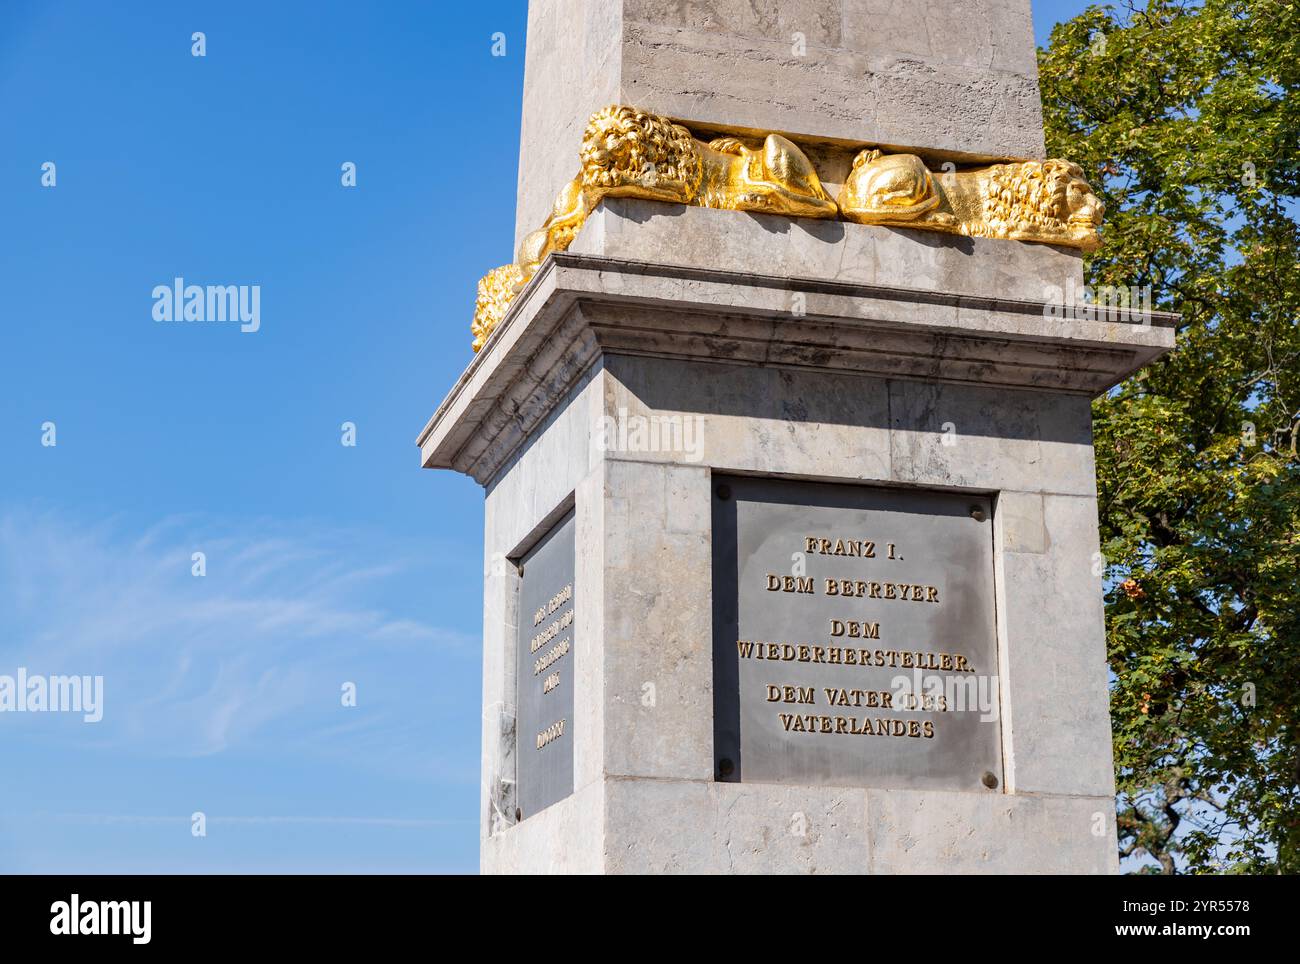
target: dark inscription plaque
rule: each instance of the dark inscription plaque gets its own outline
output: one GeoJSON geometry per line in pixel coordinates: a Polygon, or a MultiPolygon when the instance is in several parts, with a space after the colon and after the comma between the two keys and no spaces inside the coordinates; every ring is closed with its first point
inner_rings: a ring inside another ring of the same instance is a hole
{"type": "Polygon", "coordinates": [[[573,793],[574,628],[575,517],[572,510],[519,562],[522,574],[518,609],[517,674],[517,804],[524,819],[573,793]]]}
{"type": "Polygon", "coordinates": [[[1002,782],[990,499],[944,493],[740,478],[713,479],[715,762],[718,780],[902,788],[991,789],[1002,782]]]}

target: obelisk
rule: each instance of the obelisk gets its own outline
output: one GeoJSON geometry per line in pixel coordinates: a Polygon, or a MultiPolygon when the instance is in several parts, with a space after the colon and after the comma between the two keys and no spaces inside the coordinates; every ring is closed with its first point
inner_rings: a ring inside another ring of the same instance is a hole
{"type": "Polygon", "coordinates": [[[480,300],[480,350],[419,437],[423,465],[468,473],[485,487],[482,862],[483,872],[911,873],[1116,872],[1115,816],[1090,401],[1173,345],[1172,315],[1071,305],[1101,211],[1076,166],[1045,158],[1028,0],[667,3],[660,0],[533,0],[529,11],[518,203],[519,262],[493,275],[480,300]]]}

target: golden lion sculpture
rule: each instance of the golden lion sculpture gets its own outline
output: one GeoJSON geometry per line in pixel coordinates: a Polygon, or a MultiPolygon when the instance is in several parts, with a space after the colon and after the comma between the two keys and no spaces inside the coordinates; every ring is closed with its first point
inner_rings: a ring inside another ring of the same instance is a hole
{"type": "Polygon", "coordinates": [[[646,197],[707,207],[814,217],[835,217],[837,206],[824,189],[812,164],[796,145],[778,134],[768,134],[757,147],[731,136],[703,143],[686,129],[663,118],[626,107],[613,106],[593,114],[586,130],[580,156],[582,165],[579,177],[589,198],[620,196],[646,197]]]}
{"type": "Polygon", "coordinates": [[[629,196],[725,209],[828,218],[838,215],[836,203],[825,190],[811,162],[795,144],[780,135],[768,134],[757,147],[735,137],[720,138],[705,144],[681,126],[659,116],[616,105],[594,113],[586,127],[580,153],[580,173],[562,189],[544,225],[524,238],[515,265],[495,269],[481,281],[473,329],[476,352],[507,310],[511,297],[503,297],[503,283],[512,277],[515,292],[529,281],[548,253],[567,249],[588,215],[604,197],[629,196]]]}
{"type": "Polygon", "coordinates": [[[866,224],[919,228],[973,236],[1044,242],[1094,250],[1101,244],[1097,232],[1105,207],[1090,189],[1079,165],[1059,159],[1005,163],[961,171],[933,172],[914,154],[883,154],[878,150],[866,150],[855,156],[852,171],[839,193],[838,202],[844,218],[866,224]]]}
{"type": "Polygon", "coordinates": [[[615,104],[592,115],[582,138],[579,173],[561,190],[544,225],[524,238],[515,263],[494,269],[480,281],[472,330],[474,351],[481,349],[518,294],[550,252],[567,250],[595,206],[605,197],[638,197],[715,208],[817,218],[841,217],[866,224],[917,228],[974,236],[1045,242],[1093,250],[1101,244],[1097,233],[1104,207],[1087,184],[1078,165],[1062,160],[1007,162],[963,171],[933,172],[918,155],[865,150],[858,153],[836,200],[827,193],[813,164],[797,145],[779,134],[767,134],[761,141],[728,136],[703,143],[684,127],[654,114],[615,104]]]}
{"type": "Polygon", "coordinates": [[[509,264],[492,270],[478,282],[475,312],[471,327],[473,338],[472,346],[474,353],[479,351],[507,309],[516,292],[524,282],[521,269],[517,264],[509,264]]]}

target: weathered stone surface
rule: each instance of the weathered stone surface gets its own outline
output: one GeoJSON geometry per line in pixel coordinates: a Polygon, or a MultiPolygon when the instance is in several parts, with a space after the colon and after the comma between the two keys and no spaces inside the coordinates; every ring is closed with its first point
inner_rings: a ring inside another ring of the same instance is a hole
{"type": "MultiPolygon", "coordinates": [[[[775,368],[640,359],[614,355],[606,361],[612,374],[605,382],[611,411],[635,417],[691,415],[699,416],[700,463],[722,470],[817,477],[886,481],[891,479],[887,382],[831,372],[817,377],[803,377],[775,368]]],[[[622,453],[619,458],[675,462],[682,454],[671,452],[622,453]]]]}
{"type": "Polygon", "coordinates": [[[1000,239],[975,239],[924,231],[878,227],[841,221],[734,212],[628,198],[609,198],[596,208],[569,249],[571,253],[634,261],[717,269],[740,273],[763,273],[763,266],[780,265],[795,292],[803,280],[849,282],[1042,303],[1048,285],[1080,287],[1083,282],[1081,253],[1076,250],[1000,239]]]}
{"type": "Polygon", "coordinates": [[[708,779],[713,772],[711,610],[701,602],[702,574],[709,569],[709,473],[705,467],[623,461],[615,455],[606,462],[603,593],[605,608],[603,659],[605,668],[605,771],[607,775],[708,779]]]}
{"type": "Polygon", "coordinates": [[[999,621],[1004,643],[1004,672],[1009,689],[1003,694],[1011,710],[1004,722],[1004,738],[1012,763],[1012,789],[1018,792],[1110,796],[1114,789],[1096,498],[1043,495],[1043,552],[1018,551],[1005,544],[998,555],[999,621]]]}
{"type": "Polygon", "coordinates": [[[1029,0],[852,0],[695,0],[532,0],[529,12],[516,239],[541,225],[558,191],[576,172],[581,132],[592,111],[619,101],[690,123],[829,140],[929,149],[960,157],[1041,157],[1044,145],[1029,0]]]}
{"type": "MultiPolygon", "coordinates": [[[[514,650],[518,621],[518,569],[511,560],[522,554],[571,503],[570,497],[593,472],[587,442],[589,426],[604,389],[600,368],[592,369],[542,421],[543,428],[512,458],[512,468],[485,494],[483,736],[481,833],[484,837],[514,822],[516,672],[514,650]]],[[[582,736],[597,731],[602,708],[597,702],[599,687],[575,686],[575,732],[579,735],[574,748],[575,786],[594,780],[596,771],[590,761],[593,748],[582,736]]],[[[592,638],[601,632],[599,599],[576,609],[578,638],[592,638]]],[[[575,671],[580,683],[598,677],[599,647],[575,652],[575,671]]],[[[591,512],[600,508],[600,499],[586,499],[579,508],[577,537],[582,538],[594,528],[591,512]]],[[[600,566],[599,553],[579,552],[576,579],[592,580],[592,566],[600,566]]]]}
{"type": "MultiPolygon", "coordinates": [[[[575,587],[583,592],[575,614],[578,638],[600,641],[603,635],[607,614],[605,594],[602,590],[606,561],[604,542],[606,529],[605,471],[599,465],[575,486],[578,544],[584,548],[578,555],[575,587]]],[[[605,769],[607,687],[606,682],[606,647],[598,643],[577,650],[573,669],[575,680],[575,788],[602,782],[605,769]]]]}
{"type": "Polygon", "coordinates": [[[604,841],[604,804],[607,786],[599,781],[576,788],[572,795],[507,830],[481,838],[480,869],[483,874],[596,874],[605,872],[604,841]]]}
{"type": "Polygon", "coordinates": [[[675,874],[756,873],[864,873],[869,867],[866,791],[859,789],[821,788],[674,780],[611,779],[606,786],[604,871],[611,873],[675,874]]]}
{"type": "Polygon", "coordinates": [[[999,493],[996,512],[1001,526],[1003,551],[1014,552],[1042,553],[1047,551],[1049,541],[1044,523],[1043,496],[1039,493],[1029,493],[1004,490],[999,493]]]}
{"type": "Polygon", "coordinates": [[[517,569],[499,552],[494,552],[484,560],[484,608],[481,761],[482,794],[480,804],[480,836],[484,837],[514,822],[517,803],[515,794],[516,710],[516,667],[512,658],[511,642],[517,629],[517,569]]]}
{"type": "MultiPolygon", "coordinates": [[[[634,262],[571,252],[551,254],[418,438],[426,466],[453,467],[487,483],[569,389],[604,354],[643,354],[987,386],[991,389],[1020,388],[1088,396],[1103,391],[1172,345],[1174,315],[1119,312],[1113,320],[1045,319],[1041,302],[987,296],[982,275],[967,281],[982,293],[967,294],[741,272],[720,268],[634,262]]],[[[1079,408],[1068,401],[1053,402],[1044,410],[1038,432],[1047,436],[1087,430],[1071,427],[1079,408]]],[[[903,396],[898,411],[937,415],[936,400],[916,394],[903,396]]],[[[943,453],[922,448],[905,453],[919,472],[943,465],[943,453]]],[[[1032,427],[1027,425],[1011,439],[1032,444],[1032,427]]],[[[973,245],[1004,243],[974,238],[973,245]]]]}
{"type": "Polygon", "coordinates": [[[1111,798],[835,788],[614,778],[606,782],[604,871],[608,873],[879,874],[1104,874],[1117,872],[1113,802],[1111,798]]]}
{"type": "Polygon", "coordinates": [[[945,874],[1111,874],[1118,872],[1113,796],[1086,797],[959,793],[868,790],[869,843],[874,874],[938,873],[945,874]]]}
{"type": "Polygon", "coordinates": [[[512,260],[524,235],[542,226],[560,190],[578,172],[578,154],[584,129],[592,113],[621,99],[622,27],[621,3],[616,0],[534,0],[529,6],[520,133],[520,151],[515,238],[511,253],[512,260]]]}
{"type": "Polygon", "coordinates": [[[1095,489],[1091,458],[1090,405],[1088,398],[1027,391],[1012,392],[976,386],[898,380],[890,382],[891,456],[895,478],[918,485],[996,490],[1049,491],[1091,496],[1095,489]]]}

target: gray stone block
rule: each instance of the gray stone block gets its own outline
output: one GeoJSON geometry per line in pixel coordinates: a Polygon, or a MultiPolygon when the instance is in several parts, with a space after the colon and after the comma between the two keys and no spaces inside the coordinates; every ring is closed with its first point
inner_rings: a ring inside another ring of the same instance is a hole
{"type": "Polygon", "coordinates": [[[1045,551],[1020,552],[1004,544],[998,555],[999,621],[1005,649],[1003,673],[1007,681],[1004,697],[1011,709],[1004,718],[1004,740],[1011,760],[1012,788],[1017,792],[1109,796],[1114,791],[1103,607],[1095,497],[1042,496],[1045,551]]]}
{"type": "MultiPolygon", "coordinates": [[[[552,409],[604,355],[651,355],[744,364],[982,386],[1056,392],[1064,399],[1047,407],[1037,430],[1043,438],[1076,437],[1078,406],[1069,396],[1092,397],[1172,346],[1176,315],[1120,311],[1110,320],[1046,319],[1040,302],[988,296],[983,275],[964,278],[958,291],[936,291],[736,271],[728,268],[637,262],[569,251],[550,255],[417,439],[427,466],[454,467],[488,484],[552,409]]],[[[935,405],[921,394],[892,409],[906,415],[914,401],[924,416],[935,405]]],[[[1046,458],[1074,457],[1070,448],[1048,451],[1046,458]]],[[[929,457],[921,449],[906,455],[921,464],[929,457]]],[[[1007,243],[972,238],[974,246],[1007,243]]],[[[835,261],[835,250],[826,250],[827,263],[835,261]]]]}
{"type": "Polygon", "coordinates": [[[606,467],[603,594],[605,609],[603,644],[605,707],[605,773],[610,776],[665,777],[707,780],[713,772],[711,609],[701,602],[707,590],[702,574],[710,570],[710,504],[708,471],[705,467],[660,464],[611,458],[606,467]]]}
{"type": "Polygon", "coordinates": [[[1048,491],[1090,496],[1095,492],[1090,433],[1090,403],[1087,398],[1038,392],[994,390],[973,386],[898,380],[890,382],[891,439],[893,472],[899,480],[921,485],[982,490],[1048,491]]]}
{"type": "Polygon", "coordinates": [[[868,790],[869,836],[873,874],[1115,874],[1118,870],[1113,797],[1057,797],[1010,794],[991,796],[958,793],[868,790]]]}
{"type": "MultiPolygon", "coordinates": [[[[652,360],[619,356],[608,359],[610,411],[637,417],[699,417],[700,462],[720,471],[777,473],[809,478],[891,479],[887,382],[834,372],[808,378],[775,368],[716,364],[702,365],[672,360],[652,360]]],[[[677,461],[680,452],[628,452],[620,457],[656,461],[677,461]]]]}
{"type": "Polygon", "coordinates": [[[865,873],[869,866],[866,790],[847,788],[816,788],[755,784],[732,784],[697,781],[613,779],[607,783],[605,872],[614,873],[672,874],[865,873]]]}
{"type": "Polygon", "coordinates": [[[793,292],[805,281],[856,282],[925,291],[960,291],[970,296],[1042,302],[1048,285],[1082,287],[1082,258],[1078,251],[1046,245],[996,239],[975,239],[924,231],[880,227],[839,221],[717,210],[629,198],[609,198],[598,205],[569,249],[574,254],[749,273],[774,264],[781,265],[793,292]]]}
{"type": "Polygon", "coordinates": [[[703,133],[712,127],[757,132],[778,132],[815,142],[868,143],[928,150],[951,158],[1041,157],[1044,149],[1029,0],[918,0],[861,3],[838,0],[700,0],[687,4],[666,0],[532,0],[529,11],[515,244],[541,224],[560,189],[576,172],[581,135],[590,113],[613,102],[626,103],[682,121],[703,133]]]}
{"type": "Polygon", "coordinates": [[[483,874],[596,874],[605,872],[604,835],[606,785],[598,781],[576,789],[572,795],[502,832],[481,839],[480,868],[483,874]]]}
{"type": "Polygon", "coordinates": [[[622,26],[621,3],[616,0],[535,0],[529,3],[523,99],[520,126],[520,157],[517,190],[516,232],[509,255],[500,262],[513,261],[523,236],[542,225],[562,187],[578,172],[578,151],[589,116],[599,109],[621,100],[622,26]]]}

